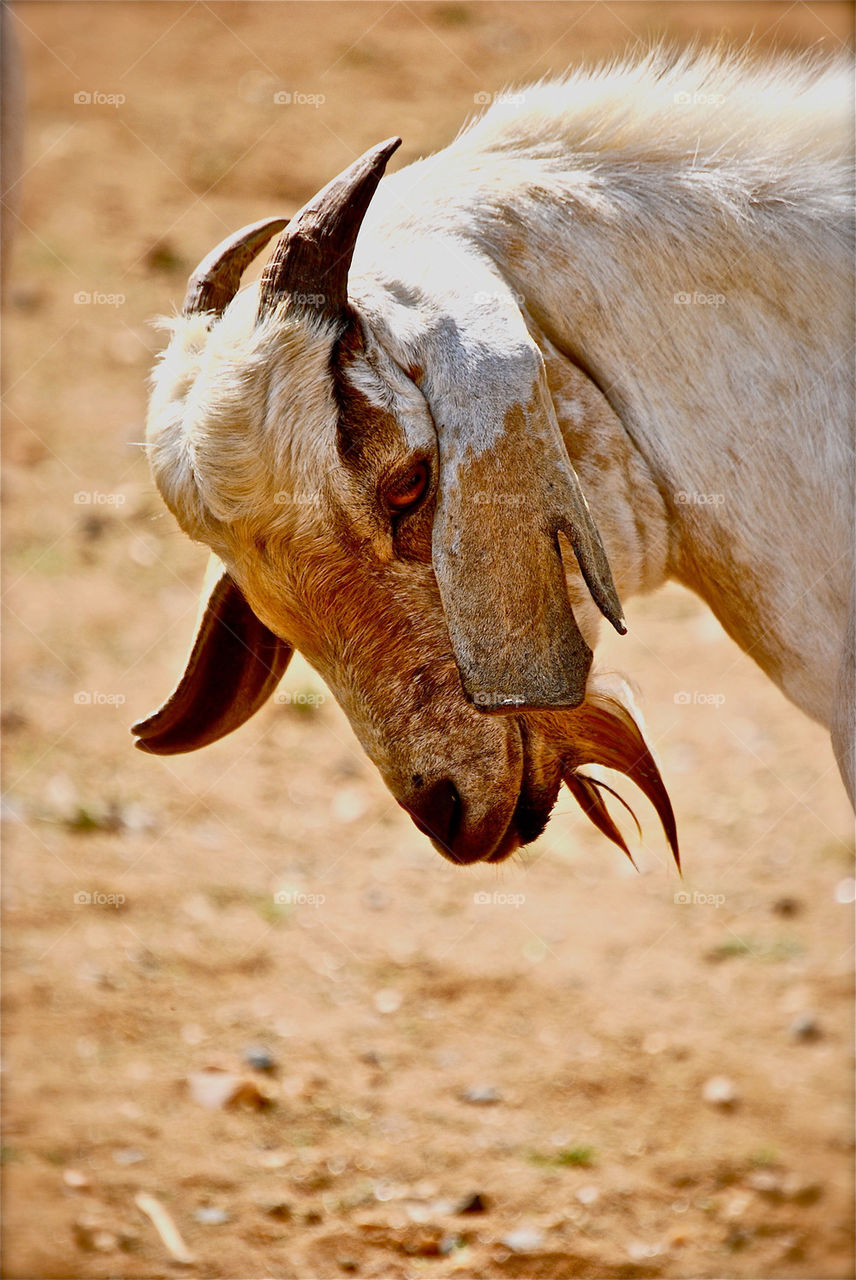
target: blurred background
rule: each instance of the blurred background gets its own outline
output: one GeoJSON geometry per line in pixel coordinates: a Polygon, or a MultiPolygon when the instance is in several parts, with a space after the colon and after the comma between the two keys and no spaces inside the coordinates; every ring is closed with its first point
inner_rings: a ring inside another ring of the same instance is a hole
{"type": "Polygon", "coordinates": [[[16,233],[5,313],[5,1001],[4,1273],[10,1277],[220,1276],[835,1277],[851,1275],[852,819],[825,734],[784,701],[696,599],[676,587],[628,606],[629,638],[606,637],[599,661],[633,680],[677,812],[686,876],[679,881],[642,797],[643,844],[628,830],[639,873],[563,798],[544,836],[510,866],[457,869],[444,863],[396,806],[313,671],[295,661],[275,700],[233,737],[191,757],[156,760],[133,752],[127,727],[173,687],[191,638],[206,553],[182,536],[152,489],[142,449],[147,373],[162,340],[149,321],[179,305],[188,271],[229,230],[276,211],[289,214],[363,149],[394,132],[405,138],[396,166],[447,143],[484,95],[664,36],[678,44],[724,38],[787,51],[851,47],[852,8],[840,3],[17,3],[10,15],[27,73],[27,126],[21,174],[6,174],[5,217],[16,233]]]}

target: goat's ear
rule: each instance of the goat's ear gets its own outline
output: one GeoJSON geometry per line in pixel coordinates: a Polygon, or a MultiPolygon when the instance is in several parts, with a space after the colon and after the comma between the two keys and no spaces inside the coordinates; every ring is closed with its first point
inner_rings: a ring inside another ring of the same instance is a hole
{"type": "Polygon", "coordinates": [[[134,725],[131,731],[137,736],[136,747],[151,754],[168,755],[186,752],[208,745],[236,729],[254,714],[272,694],[285,671],[293,649],[273,633],[255,616],[235,583],[224,570],[210,592],[181,681],[160,709],[134,725]]]}
{"type": "Polygon", "coordinates": [[[480,379],[465,368],[445,370],[444,385],[426,389],[438,433],[440,465],[439,488],[433,532],[433,564],[464,690],[470,700],[485,711],[578,706],[583,701],[593,654],[581,635],[569,603],[557,534],[567,535],[595,604],[621,633],[625,629],[606,554],[562,440],[539,353],[528,350],[521,361],[501,364],[496,374],[480,379]],[[458,393],[448,397],[444,388],[458,383],[458,393]],[[473,388],[468,400],[461,393],[463,387],[473,388]]]}

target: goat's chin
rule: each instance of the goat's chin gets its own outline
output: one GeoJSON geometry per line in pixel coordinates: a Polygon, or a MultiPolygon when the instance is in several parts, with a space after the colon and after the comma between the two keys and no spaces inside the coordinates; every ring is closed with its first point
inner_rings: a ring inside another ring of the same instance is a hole
{"type": "Polygon", "coordinates": [[[639,825],[631,808],[610,786],[582,772],[586,765],[600,765],[620,772],[634,782],[650,801],[657,813],[676,863],[680,869],[678,840],[673,809],[657,765],[634,715],[614,690],[592,676],[583,704],[572,711],[539,713],[530,723],[529,735],[547,745],[551,757],[558,762],[558,781],[546,811],[541,804],[531,804],[524,787],[514,819],[522,844],[528,843],[543,830],[562,781],[596,827],[623,850],[633,862],[630,850],[604,802],[603,793],[609,793],[628,809],[638,829],[639,825]]]}

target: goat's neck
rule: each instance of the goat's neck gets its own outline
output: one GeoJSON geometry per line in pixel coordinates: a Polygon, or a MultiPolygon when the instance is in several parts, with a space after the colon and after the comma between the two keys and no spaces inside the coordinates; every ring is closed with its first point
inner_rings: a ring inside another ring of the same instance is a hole
{"type": "MultiPolygon", "coordinates": [[[[693,227],[651,246],[592,223],[581,230],[549,208],[535,211],[525,237],[498,222],[482,242],[499,271],[557,347],[594,377],[646,464],[667,511],[670,545],[666,573],[693,589],[708,603],[728,632],[804,712],[829,724],[848,608],[853,532],[850,355],[852,320],[846,272],[841,271],[832,227],[807,238],[782,215],[775,235],[731,227],[710,243],[693,227]]],[[[592,509],[601,525],[604,521],[590,494],[592,509]]],[[[583,456],[574,459],[583,481],[583,456]]]]}

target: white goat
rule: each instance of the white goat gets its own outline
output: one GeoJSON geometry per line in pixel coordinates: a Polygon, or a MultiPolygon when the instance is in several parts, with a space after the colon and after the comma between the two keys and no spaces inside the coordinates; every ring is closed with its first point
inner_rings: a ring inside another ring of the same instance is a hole
{"type": "Polygon", "coordinates": [[[135,727],[145,751],[189,751],[240,725],[274,688],[295,645],[321,672],[398,800],[452,861],[500,860],[543,830],[563,779],[595,823],[625,848],[594,781],[578,770],[592,760],[625,771],[653,799],[677,857],[674,820],[666,791],[633,717],[589,672],[601,612],[622,631],[619,599],[677,578],[704,598],[729,632],[799,707],[830,728],[839,766],[853,793],[854,722],[852,196],[848,167],[848,72],[844,65],[660,52],[505,96],[445,150],[380,181],[397,139],[374,148],[325,188],[284,229],[260,285],[236,295],[241,271],[284,222],[256,224],[217,248],[196,272],[154,385],[149,424],[152,468],[163,497],[187,533],[209,545],[224,564],[184,678],[164,708],[135,727]]]}

